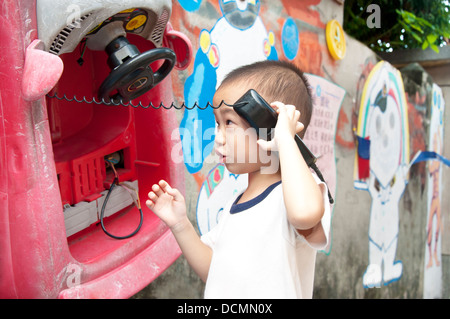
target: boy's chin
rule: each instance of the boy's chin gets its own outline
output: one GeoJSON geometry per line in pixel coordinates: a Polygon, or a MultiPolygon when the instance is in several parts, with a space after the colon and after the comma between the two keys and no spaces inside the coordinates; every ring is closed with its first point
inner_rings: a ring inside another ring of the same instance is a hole
{"type": "Polygon", "coordinates": [[[224,164],[228,171],[233,174],[244,174],[251,173],[257,171],[261,169],[261,165],[257,163],[234,163],[226,162],[225,160],[224,164]]]}
{"type": "Polygon", "coordinates": [[[225,163],[227,162],[223,163],[228,171],[233,174],[244,174],[248,172],[244,172],[241,168],[240,170],[235,164],[225,163]]]}

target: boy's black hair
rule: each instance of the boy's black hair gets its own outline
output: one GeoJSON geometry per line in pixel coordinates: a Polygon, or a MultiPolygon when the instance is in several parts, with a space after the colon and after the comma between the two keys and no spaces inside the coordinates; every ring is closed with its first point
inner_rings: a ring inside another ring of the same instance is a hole
{"type": "Polygon", "coordinates": [[[293,104],[301,113],[300,121],[304,124],[304,128],[299,134],[302,138],[309,124],[312,113],[312,99],[309,84],[303,72],[293,63],[286,61],[280,61],[264,60],[240,67],[227,74],[220,86],[234,85],[241,83],[246,86],[255,90],[269,103],[279,101],[285,104],[293,104]]]}

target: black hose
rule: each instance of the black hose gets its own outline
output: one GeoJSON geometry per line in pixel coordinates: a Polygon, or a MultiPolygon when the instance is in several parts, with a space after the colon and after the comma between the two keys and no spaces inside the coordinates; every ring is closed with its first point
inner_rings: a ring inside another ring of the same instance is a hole
{"type": "Polygon", "coordinates": [[[107,203],[109,199],[109,197],[113,189],[117,183],[118,182],[118,178],[116,177],[112,183],[103,203],[101,211],[100,218],[101,226],[104,232],[109,236],[115,239],[126,239],[131,237],[135,235],[140,229],[142,225],[143,221],[143,212],[141,208],[140,207],[138,208],[140,213],[140,222],[138,226],[131,234],[124,236],[116,236],[111,234],[106,230],[103,222],[104,212],[107,203]]]}

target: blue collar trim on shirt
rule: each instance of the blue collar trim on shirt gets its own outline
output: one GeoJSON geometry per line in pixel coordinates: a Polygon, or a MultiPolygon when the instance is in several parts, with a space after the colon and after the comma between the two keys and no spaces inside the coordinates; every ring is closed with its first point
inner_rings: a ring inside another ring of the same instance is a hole
{"type": "Polygon", "coordinates": [[[250,208],[256,205],[262,201],[269,195],[272,190],[280,184],[281,184],[281,180],[271,185],[267,188],[260,194],[254,198],[248,201],[241,203],[237,204],[237,203],[240,199],[242,195],[243,194],[239,195],[232,205],[230,209],[230,214],[233,214],[241,212],[250,208]]]}

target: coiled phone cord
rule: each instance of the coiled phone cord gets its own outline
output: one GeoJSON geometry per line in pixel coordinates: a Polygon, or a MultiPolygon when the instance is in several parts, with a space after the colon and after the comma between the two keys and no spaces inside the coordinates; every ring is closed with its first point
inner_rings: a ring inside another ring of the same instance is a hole
{"type": "Polygon", "coordinates": [[[203,110],[209,107],[216,109],[220,108],[222,105],[231,106],[238,105],[240,104],[229,104],[223,101],[221,101],[219,105],[215,106],[208,101],[205,106],[200,106],[196,101],[192,106],[188,106],[183,101],[180,106],[173,102],[169,105],[165,105],[162,101],[159,105],[155,105],[151,102],[144,104],[140,101],[136,104],[130,101],[126,102],[121,100],[116,100],[112,99],[107,101],[103,98],[97,99],[94,97],[88,97],[84,96],[80,98],[76,96],[68,97],[64,93],[61,97],[56,93],[52,94],[45,95],[49,98],[54,98],[58,100],[64,100],[62,101],[81,103],[101,105],[114,106],[120,106],[138,108],[148,109],[149,108],[158,109],[162,108],[167,109],[171,109],[173,108],[179,110],[184,108],[190,110],[197,108],[203,110]]]}

